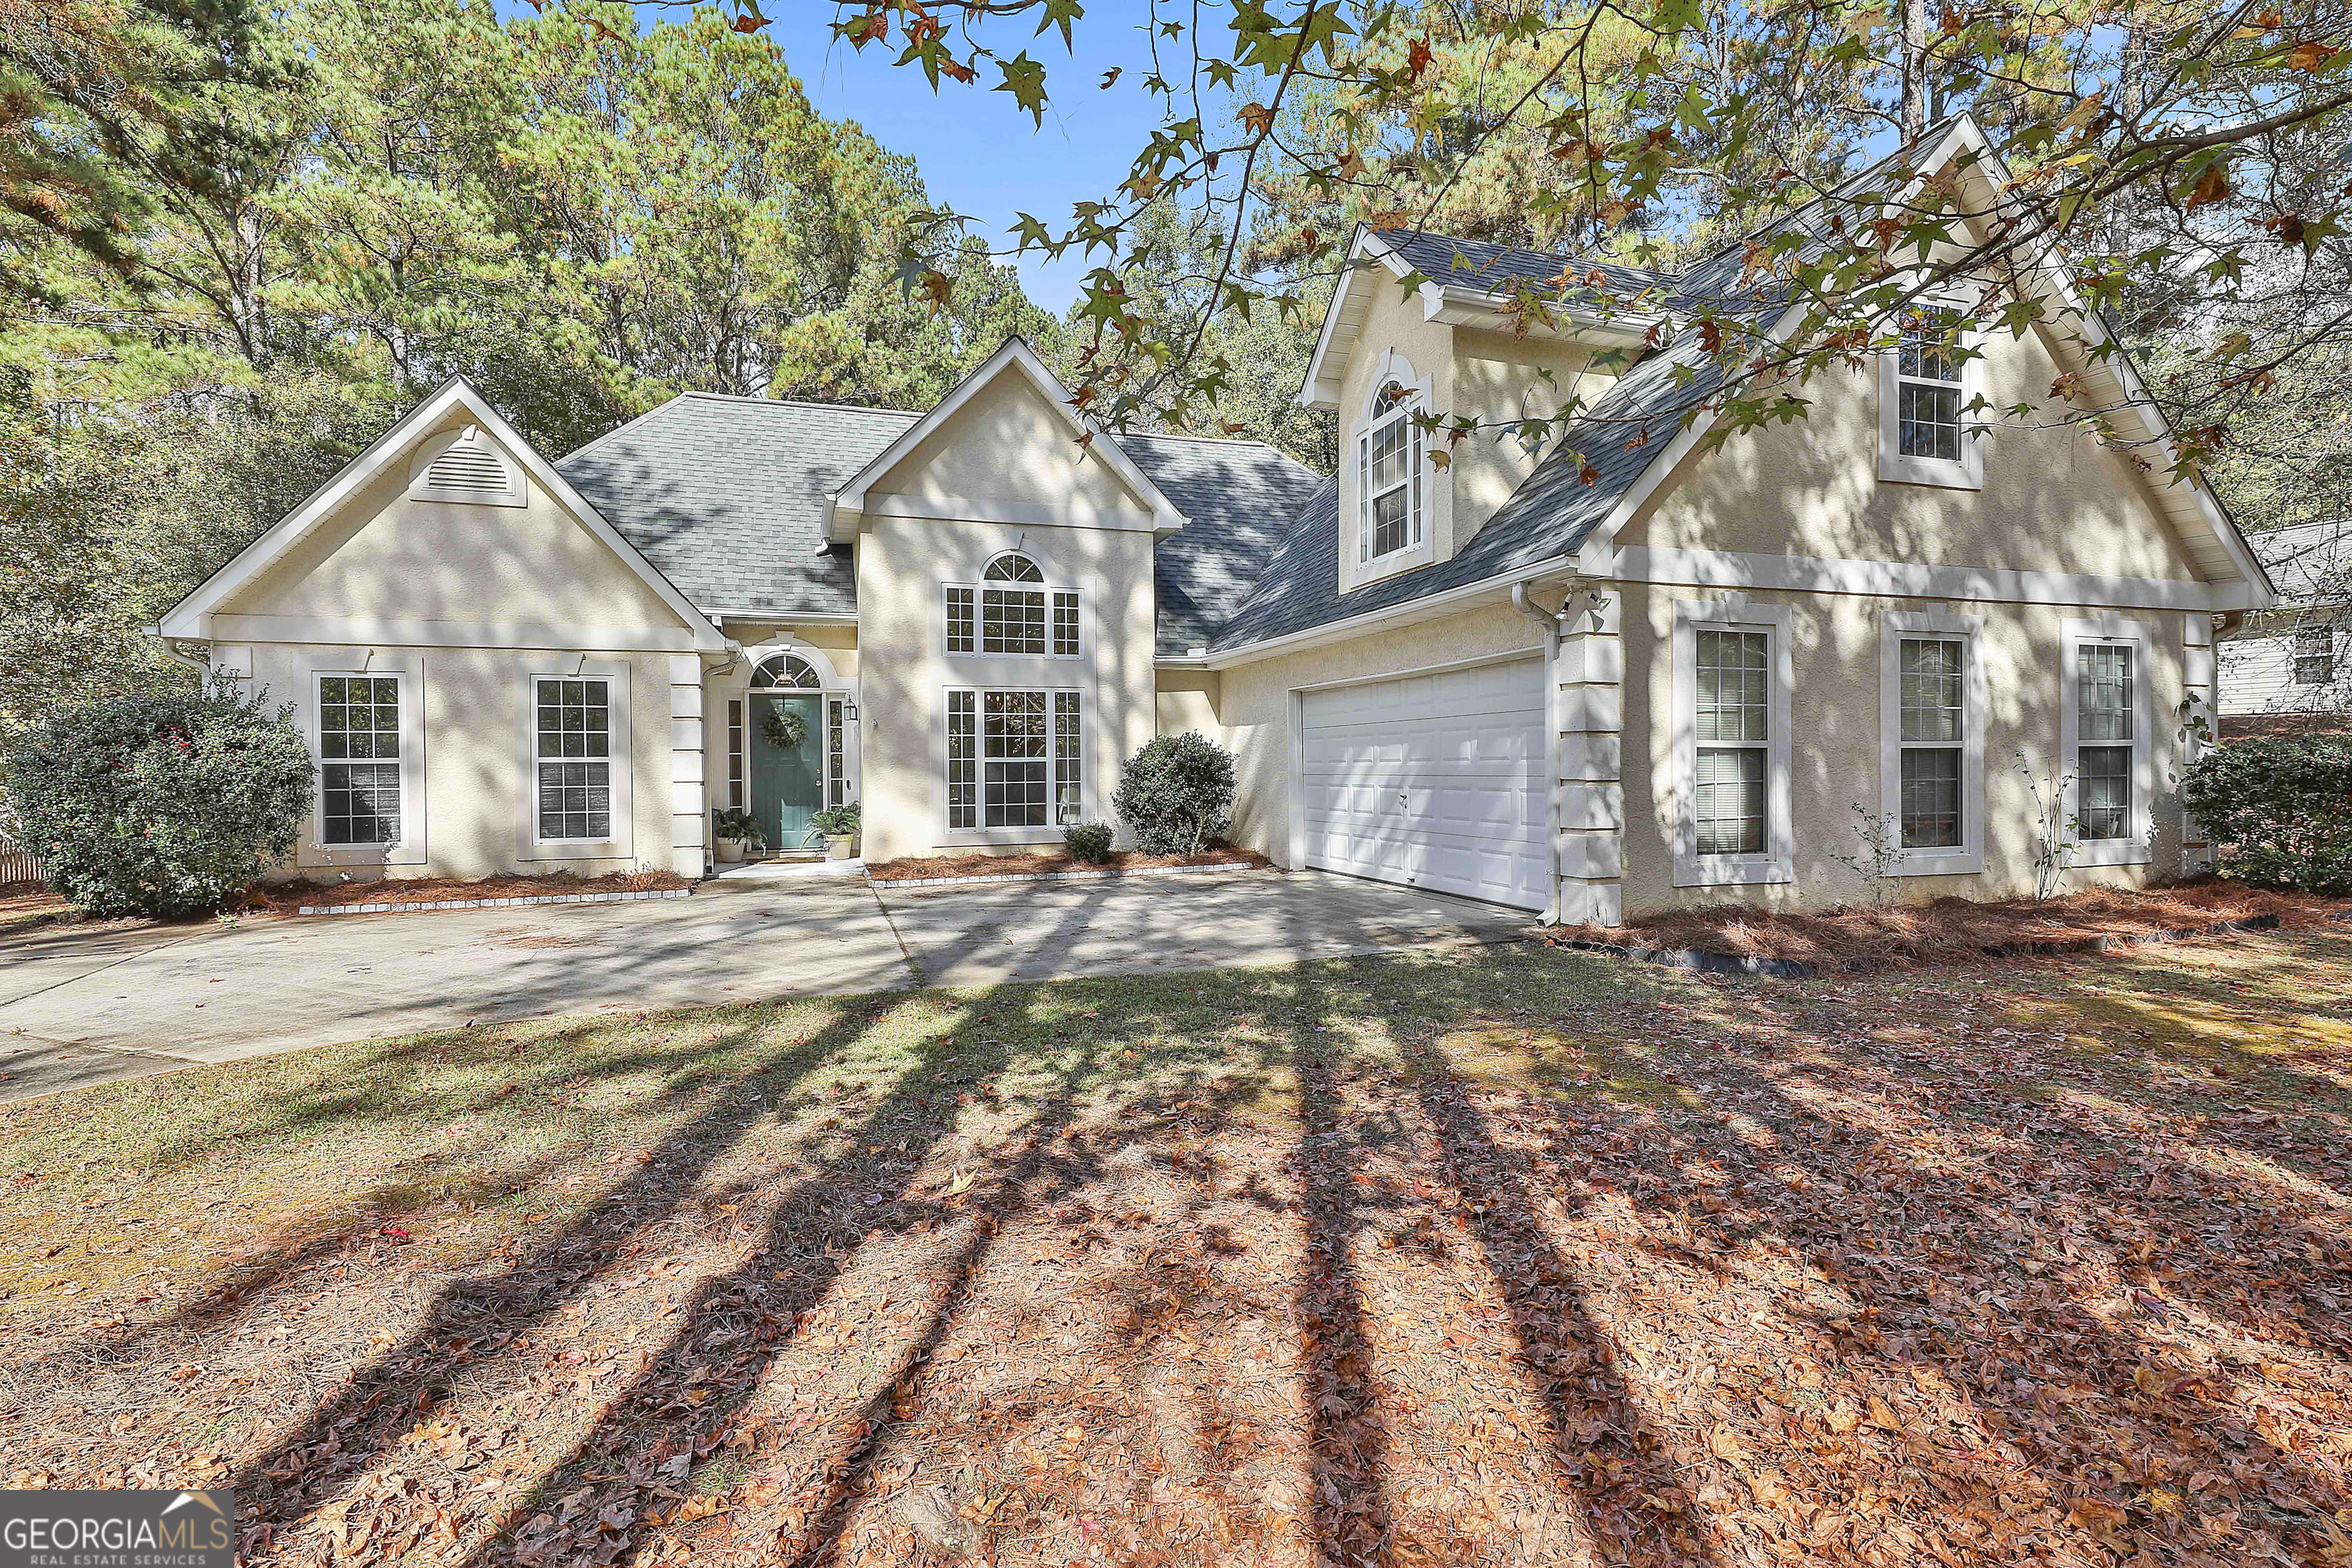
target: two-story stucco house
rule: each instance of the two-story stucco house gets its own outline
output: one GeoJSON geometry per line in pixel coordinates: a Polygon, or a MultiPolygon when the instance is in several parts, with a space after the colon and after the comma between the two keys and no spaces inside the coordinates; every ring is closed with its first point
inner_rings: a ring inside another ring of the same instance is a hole
{"type": "MultiPolygon", "coordinates": [[[[2061,332],[1988,336],[1968,359],[1930,315],[1874,366],[1813,382],[1810,417],[1704,448],[1706,423],[1675,417],[1706,390],[1706,363],[1674,301],[1731,285],[1737,251],[1657,284],[1654,320],[1559,310],[1538,329],[1503,309],[1509,279],[1556,278],[1570,259],[1405,233],[1363,234],[1326,321],[1301,399],[1338,411],[1340,471],[1324,479],[1262,444],[1092,430],[1028,346],[1013,341],[929,412],[900,412],[685,395],[557,461],[540,455],[462,381],[446,385],[164,619],[160,636],[295,704],[319,748],[322,795],[296,866],[437,874],[654,865],[703,874],[713,809],[741,805],[787,844],[818,805],[859,800],[868,858],[1036,846],[1073,821],[1104,821],[1121,763],[1156,734],[1197,729],[1238,756],[1237,840],[1287,866],[1331,868],[1602,922],[1680,903],[1830,903],[1854,893],[1860,823],[1885,831],[1892,868],[1919,891],[2003,896],[2031,889],[2038,841],[2033,786],[2065,791],[2077,881],[2135,883],[2184,868],[2177,773],[2198,739],[2184,705],[2212,700],[2216,624],[2271,601],[2263,573],[2208,490],[2058,419],[1972,426],[1968,406],[2045,404],[2062,373],[2166,438],[2125,357],[2077,355],[2061,332]],[[1421,410],[1501,424],[1557,410],[1573,389],[1589,410],[1538,451],[1488,431],[1438,455],[1412,418],[1421,410]]],[[[1974,179],[1999,177],[1980,133],[1964,119],[1936,132],[1929,166],[1975,149],[1974,179]]]]}

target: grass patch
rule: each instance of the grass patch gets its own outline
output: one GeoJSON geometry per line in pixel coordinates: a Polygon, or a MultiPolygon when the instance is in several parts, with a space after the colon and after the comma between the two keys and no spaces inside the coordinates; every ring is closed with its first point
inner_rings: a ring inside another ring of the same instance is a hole
{"type": "Polygon", "coordinates": [[[1535,947],[508,1025],[307,1052],[0,1107],[0,1394],[14,1486],[236,1484],[254,1563],[517,1560],[1066,1563],[1693,1562],[2329,1561],[2352,1441],[2352,942],[2307,931],[2143,953],[1804,983],[1717,981],[1535,947]]]}

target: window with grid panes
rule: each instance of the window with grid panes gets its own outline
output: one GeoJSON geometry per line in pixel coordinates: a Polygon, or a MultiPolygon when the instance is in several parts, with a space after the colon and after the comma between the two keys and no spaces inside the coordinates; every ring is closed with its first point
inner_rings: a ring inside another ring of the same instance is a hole
{"type": "Polygon", "coordinates": [[[321,675],[318,679],[321,794],[321,839],[326,846],[379,846],[402,842],[400,681],[395,676],[321,675]]]}
{"type": "Polygon", "coordinates": [[[1904,638],[1899,646],[1899,743],[1901,748],[1900,844],[1905,848],[1958,847],[1962,843],[1962,768],[1966,715],[1965,640],[1957,638],[1904,638]]]}
{"type": "Polygon", "coordinates": [[[536,721],[534,728],[539,839],[542,841],[602,841],[611,838],[610,683],[600,678],[543,678],[535,679],[536,721]]]}
{"type": "Polygon", "coordinates": [[[2135,648],[2126,645],[2084,643],[2078,647],[2077,690],[2077,836],[2084,841],[2117,840],[2130,837],[2134,813],[2135,648]]]}
{"type": "Polygon", "coordinates": [[[1769,752],[1769,636],[1768,632],[1700,629],[1695,633],[1695,818],[1696,852],[1702,855],[1760,854],[1765,850],[1769,752]]]}
{"type": "Polygon", "coordinates": [[[1904,456],[1958,461],[1962,458],[1963,372],[1956,312],[1941,310],[1912,311],[1903,321],[1897,355],[1898,450],[1904,456]]]}

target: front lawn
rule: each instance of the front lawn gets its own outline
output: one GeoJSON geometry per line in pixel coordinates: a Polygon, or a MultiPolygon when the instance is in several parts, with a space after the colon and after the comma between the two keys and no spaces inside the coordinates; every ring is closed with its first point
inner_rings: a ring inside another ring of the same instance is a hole
{"type": "Polygon", "coordinates": [[[2333,1563],[2351,1560],[2352,940],[2306,931],[2143,952],[1804,984],[1713,981],[1526,944],[1476,952],[470,1029],[109,1086],[0,1111],[0,1447],[9,1486],[236,1485],[252,1563],[2333,1563]]]}

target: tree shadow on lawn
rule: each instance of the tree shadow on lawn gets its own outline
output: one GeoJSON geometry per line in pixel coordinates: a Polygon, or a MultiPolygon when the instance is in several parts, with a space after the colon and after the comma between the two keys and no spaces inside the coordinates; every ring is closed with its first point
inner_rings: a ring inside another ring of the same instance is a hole
{"type": "MultiPolygon", "coordinates": [[[[2334,1561],[2345,1545],[2333,1514],[2352,1499],[2324,1449],[2346,1443],[2345,1330],[2318,1276],[2345,1277],[2344,1225],[2284,1227],[2294,1241],[2324,1237],[2328,1258],[2302,1258],[2296,1282],[2281,1279],[2281,1255],[2242,1256],[2249,1218],[2287,1194],[2183,1163],[2136,1137],[2111,1137],[2047,1116],[2038,1103],[1944,1092],[1914,1053],[1885,1053],[1860,1036],[1843,1043],[1816,1040],[1805,1060],[1733,1044],[1675,1053],[1665,1066],[1706,1110],[1594,1134],[1559,1111],[1537,1114],[1521,1154],[1628,1208],[1652,1289],[1690,1303],[1660,1318],[1713,1317],[1733,1331],[1680,1353],[1730,1361],[1748,1338],[1744,1365],[1713,1367],[1716,1397],[1678,1400],[1687,1424],[1719,1423],[1700,1493],[1752,1497],[1760,1531],[1820,1561],[2018,1554],[2032,1542],[2090,1555],[2147,1548],[2182,1562],[2243,1562],[2282,1544],[2299,1562],[2334,1561]],[[2145,1189],[2111,1179],[2124,1163],[2148,1173],[2145,1189]],[[2258,1310],[2247,1292],[2285,1285],[2258,1310]],[[2233,1322],[2210,1308],[2226,1298],[2241,1309],[2233,1322]],[[1743,1318],[1776,1346],[1737,1332],[1743,1318]]],[[[1501,1168],[1490,1138],[1464,1136],[1480,1168],[1501,1168]]]]}

